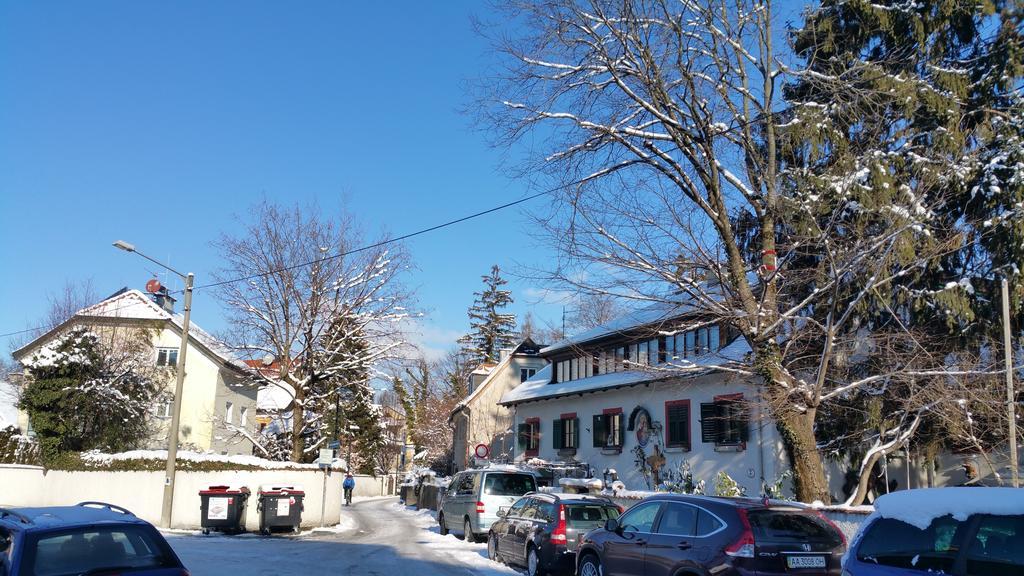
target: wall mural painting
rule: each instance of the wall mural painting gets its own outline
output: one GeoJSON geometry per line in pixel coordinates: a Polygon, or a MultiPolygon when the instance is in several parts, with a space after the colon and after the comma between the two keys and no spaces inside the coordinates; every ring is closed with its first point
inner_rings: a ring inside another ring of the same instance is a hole
{"type": "Polygon", "coordinates": [[[643,477],[648,490],[661,484],[662,470],[666,462],[661,446],[661,423],[653,420],[648,410],[641,406],[637,406],[631,411],[628,423],[627,430],[635,433],[637,445],[633,450],[636,469],[643,477]],[[651,454],[646,451],[649,444],[651,445],[651,454]]]}

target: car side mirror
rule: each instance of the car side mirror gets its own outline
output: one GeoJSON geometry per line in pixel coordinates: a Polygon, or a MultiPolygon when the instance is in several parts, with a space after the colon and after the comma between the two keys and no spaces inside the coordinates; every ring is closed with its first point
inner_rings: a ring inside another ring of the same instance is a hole
{"type": "Polygon", "coordinates": [[[498,518],[506,518],[508,513],[510,509],[509,507],[501,506],[503,507],[499,507],[497,514],[498,518]]]}
{"type": "Polygon", "coordinates": [[[613,532],[617,534],[621,533],[621,527],[617,519],[608,519],[605,524],[605,530],[609,532],[613,532]]]}

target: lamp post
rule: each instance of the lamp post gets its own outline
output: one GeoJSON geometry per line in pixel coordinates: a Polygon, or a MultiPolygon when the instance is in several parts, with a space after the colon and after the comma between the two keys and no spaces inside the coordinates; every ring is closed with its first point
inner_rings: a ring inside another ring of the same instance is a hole
{"type": "Polygon", "coordinates": [[[176,380],[168,439],[168,449],[165,479],[160,522],[161,526],[171,528],[172,511],[180,419],[186,356],[190,322],[191,302],[194,280],[194,273],[184,274],[138,251],[134,245],[118,239],[113,244],[116,248],[136,254],[165,269],[179,276],[185,283],[182,334],[176,368],[176,380]]]}

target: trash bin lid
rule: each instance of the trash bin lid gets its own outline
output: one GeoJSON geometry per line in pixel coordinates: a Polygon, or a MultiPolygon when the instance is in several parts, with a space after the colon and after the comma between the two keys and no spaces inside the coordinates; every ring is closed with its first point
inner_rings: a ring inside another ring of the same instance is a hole
{"type": "Polygon", "coordinates": [[[229,484],[221,484],[219,485],[211,485],[199,492],[200,495],[234,494],[249,494],[250,490],[244,486],[229,484]]]}
{"type": "Polygon", "coordinates": [[[259,493],[269,495],[281,495],[285,494],[290,495],[304,495],[304,489],[302,485],[298,484],[264,484],[259,486],[259,493]]]}

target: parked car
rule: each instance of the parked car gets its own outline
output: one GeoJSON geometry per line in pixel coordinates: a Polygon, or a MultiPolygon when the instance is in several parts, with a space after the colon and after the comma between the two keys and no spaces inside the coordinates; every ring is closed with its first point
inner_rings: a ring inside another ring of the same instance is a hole
{"type": "Polygon", "coordinates": [[[577,553],[578,576],[672,576],[680,574],[727,576],[770,576],[774,575],[839,576],[846,541],[840,530],[823,516],[809,508],[792,503],[744,498],[729,498],[668,494],[648,497],[631,507],[618,519],[608,520],[603,528],[591,531],[584,536],[577,553]]]}
{"type": "Polygon", "coordinates": [[[851,544],[844,566],[843,576],[918,576],[937,573],[959,576],[1019,576],[1024,574],[1024,490],[1009,488],[937,488],[899,491],[881,497],[875,502],[876,514],[863,524],[851,544]]]}
{"type": "Polygon", "coordinates": [[[469,542],[476,542],[487,534],[491,525],[498,519],[497,513],[500,507],[509,506],[522,496],[537,489],[536,477],[531,473],[514,469],[489,468],[463,471],[455,475],[450,482],[441,503],[438,518],[441,534],[445,535],[452,531],[462,536],[469,542]]]}
{"type": "Polygon", "coordinates": [[[21,576],[36,575],[61,576],[130,574],[134,576],[189,576],[188,572],[162,535],[150,524],[122,508],[110,504],[85,502],[76,506],[35,508],[0,509],[0,576],[21,576]]]}
{"type": "Polygon", "coordinates": [[[493,560],[527,567],[529,576],[535,576],[551,573],[572,574],[575,569],[575,554],[579,537],[591,530],[604,525],[607,520],[618,518],[622,509],[607,498],[577,494],[534,493],[520,498],[509,508],[499,509],[499,519],[491,526],[488,536],[488,556],[493,560]]]}

